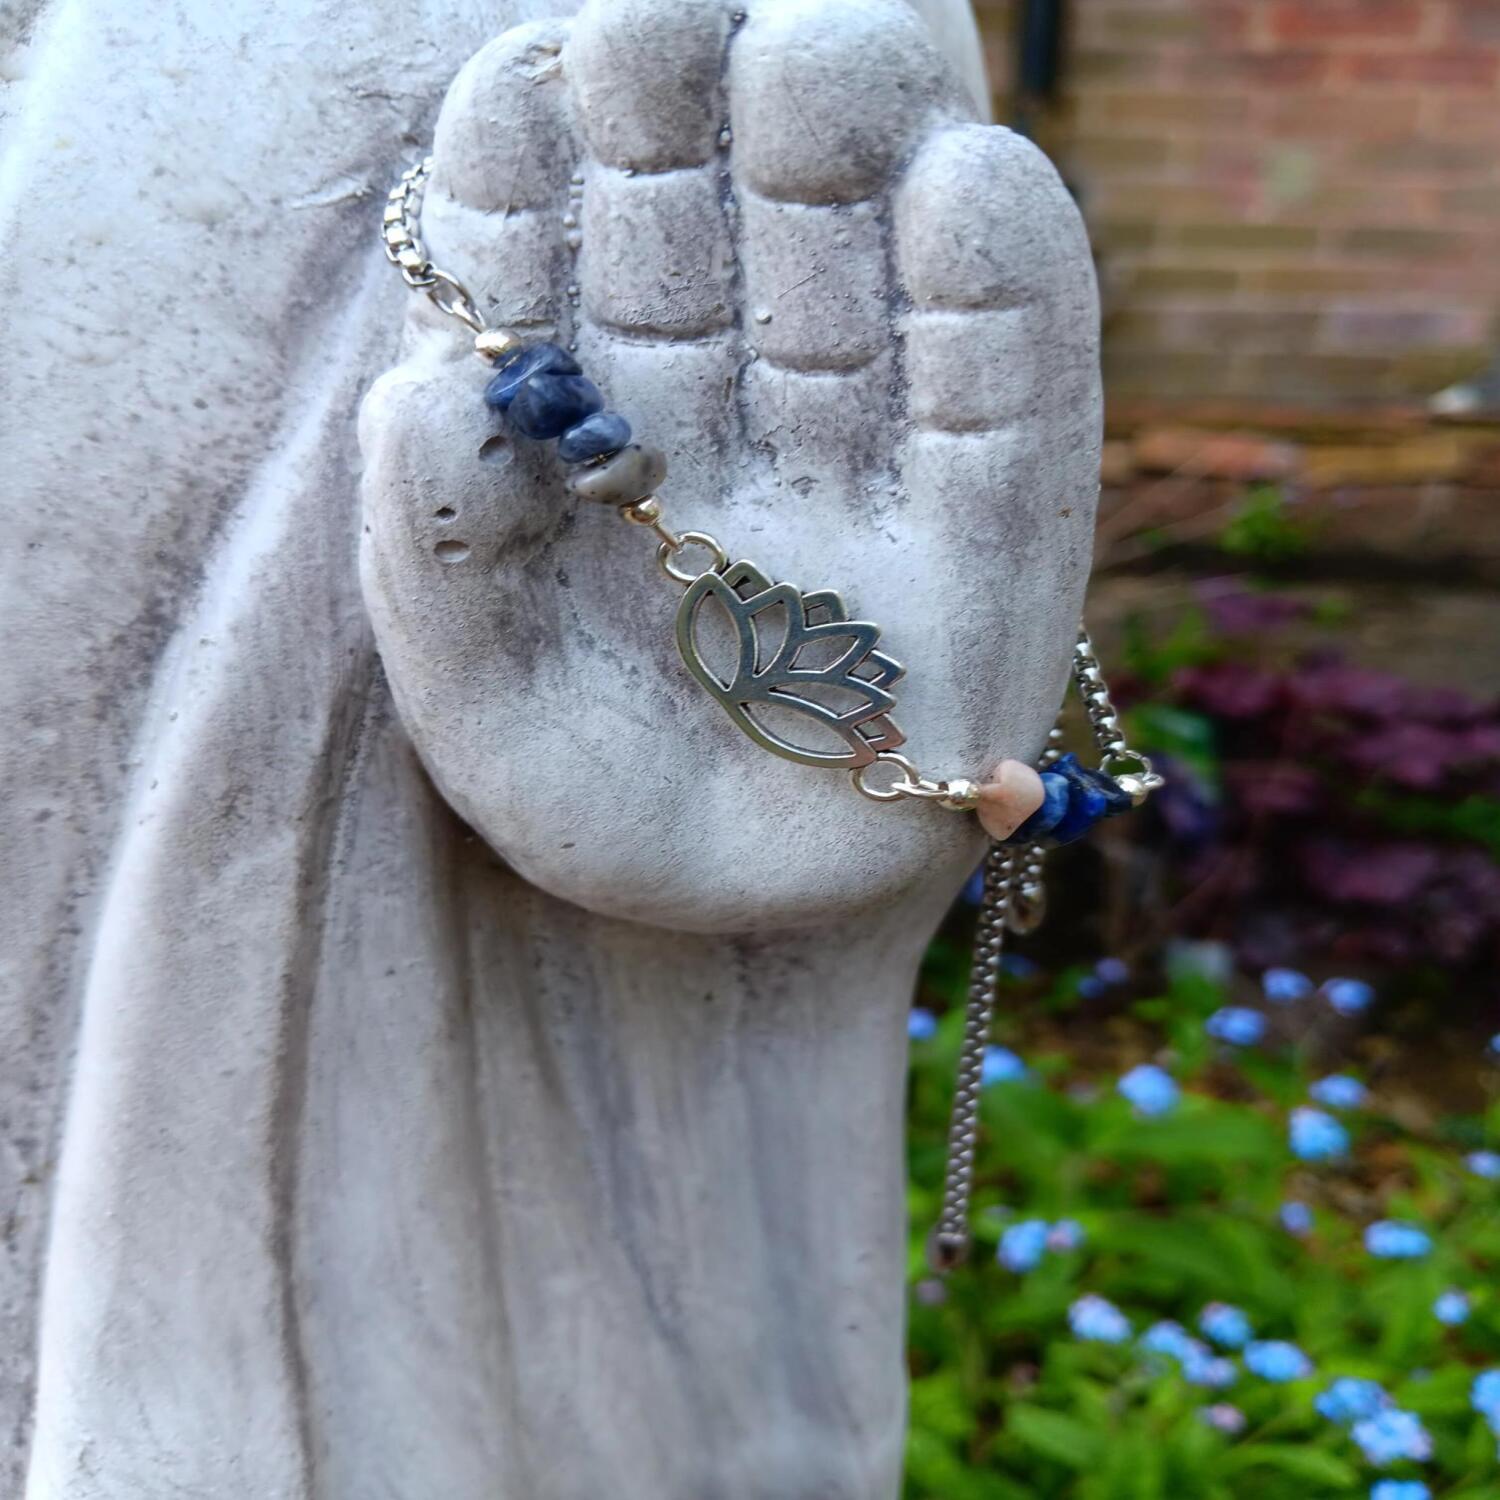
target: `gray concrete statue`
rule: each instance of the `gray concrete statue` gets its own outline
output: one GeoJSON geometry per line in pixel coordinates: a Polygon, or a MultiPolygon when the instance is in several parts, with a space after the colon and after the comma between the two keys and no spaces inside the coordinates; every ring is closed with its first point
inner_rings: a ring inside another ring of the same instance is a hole
{"type": "Polygon", "coordinates": [[[376,245],[383,189],[425,146],[445,90],[424,228],[435,261],[464,278],[492,320],[571,341],[617,407],[671,458],[663,502],[784,578],[843,591],[906,664],[901,723],[924,763],[958,769],[1035,756],[1060,699],[1089,558],[1100,426],[1093,274],[1078,217],[1049,165],[1024,141],[983,123],[973,20],[950,1],[780,0],[592,0],[570,21],[543,5],[112,4],[26,0],[3,23],[4,385],[4,817],[0,1112],[8,1197],[0,1274],[0,1492],[44,1500],[438,1500],[890,1500],[898,1489],[904,1406],[902,1109],[906,1010],[922,945],[983,846],[972,818],[859,798],[841,775],[773,759],[738,734],[675,659],[673,609],[643,533],[565,496],[554,458],[499,431],[463,332],[402,290],[376,245]]]}

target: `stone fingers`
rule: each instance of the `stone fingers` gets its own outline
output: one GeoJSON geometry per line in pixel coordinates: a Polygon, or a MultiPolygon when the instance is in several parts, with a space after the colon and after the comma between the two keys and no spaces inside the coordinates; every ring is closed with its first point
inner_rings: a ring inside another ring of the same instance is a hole
{"type": "MultiPolygon", "coordinates": [[[[463,280],[491,326],[510,326],[532,337],[547,337],[563,325],[571,270],[567,233],[570,178],[578,155],[560,64],[567,23],[548,21],[513,28],[480,50],[453,81],[439,118],[433,145],[434,169],[423,213],[423,230],[433,262],[463,280]]],[[[461,336],[459,326],[443,320],[445,328],[461,336]]]]}
{"type": "Polygon", "coordinates": [[[896,252],[908,307],[903,322],[912,427],[900,456],[905,488],[942,525],[982,539],[988,587],[1005,589],[1007,577],[1050,573],[1050,587],[1022,592],[1036,603],[1007,622],[996,650],[981,661],[961,664],[966,690],[1025,707],[1005,742],[958,747],[965,756],[1031,758],[1057,705],[1088,571],[1102,431],[1094,276],[1087,241],[1077,210],[1049,162],[1028,142],[1001,128],[961,124],[929,136],[908,170],[895,199],[896,252]]]}
{"type": "Polygon", "coordinates": [[[738,335],[734,247],[723,193],[721,132],[725,109],[719,77],[731,24],[730,7],[715,0],[593,0],[578,14],[564,60],[573,109],[587,150],[582,167],[580,229],[577,263],[579,358],[634,427],[637,437],[672,454],[672,467],[662,492],[666,502],[713,500],[727,487],[734,455],[733,388],[742,353],[738,335]]]}
{"type": "Polygon", "coordinates": [[[895,293],[889,255],[889,186],[906,155],[934,121],[962,116],[967,106],[917,16],[902,0],[768,0],[753,8],[731,51],[729,75],[734,136],[733,183],[740,216],[747,340],[757,356],[745,376],[745,416],[751,443],[772,458],[779,479],[799,489],[835,483],[848,495],[851,478],[874,482],[887,470],[894,424],[899,425],[901,378],[895,343],[895,293]]]}

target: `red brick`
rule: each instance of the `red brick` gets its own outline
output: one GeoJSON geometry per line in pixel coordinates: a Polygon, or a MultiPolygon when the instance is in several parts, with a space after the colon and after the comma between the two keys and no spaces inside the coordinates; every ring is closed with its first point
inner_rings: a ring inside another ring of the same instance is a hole
{"type": "Polygon", "coordinates": [[[1465,218],[1500,218],[1500,183],[1492,183],[1484,186],[1448,189],[1441,194],[1441,212],[1465,218]]]}
{"type": "Polygon", "coordinates": [[[1253,294],[1266,294],[1282,300],[1306,298],[1320,303],[1330,296],[1372,290],[1383,290],[1390,285],[1390,274],[1384,270],[1345,264],[1331,266],[1300,264],[1294,266],[1272,267],[1242,270],[1240,278],[1247,291],[1253,294]]]}
{"type": "Polygon", "coordinates": [[[1345,64],[1347,72],[1356,82],[1366,84],[1422,84],[1449,88],[1492,89],[1500,75],[1500,58],[1493,52],[1474,50],[1463,53],[1422,52],[1377,54],[1350,57],[1345,64]]]}
{"type": "Polygon", "coordinates": [[[1179,427],[1159,427],[1144,429],[1133,442],[1134,467],[1141,472],[1185,473],[1203,477],[1247,481],[1291,478],[1299,469],[1301,450],[1296,444],[1277,441],[1249,433],[1221,432],[1179,427]]]}
{"type": "Polygon", "coordinates": [[[1252,255],[1272,253],[1299,253],[1314,249],[1318,237],[1316,227],[1258,223],[1220,223],[1216,224],[1193,224],[1177,227],[1174,238],[1179,245],[1207,252],[1252,255]]]}
{"type": "Polygon", "coordinates": [[[1135,269],[1129,284],[1129,293],[1134,298],[1224,297],[1233,292],[1241,279],[1239,271],[1230,268],[1195,265],[1145,265],[1135,269]]]}
{"type": "Polygon", "coordinates": [[[1458,0],[1451,8],[1449,36],[1454,42],[1484,45],[1500,45],[1500,4],[1493,0],[1458,0]]]}
{"type": "Polygon", "coordinates": [[[1096,135],[1085,134],[1074,137],[1067,146],[1065,160],[1069,166],[1087,172],[1092,171],[1120,177],[1142,175],[1167,164],[1169,153],[1168,142],[1161,137],[1096,135]]]}
{"type": "Polygon", "coordinates": [[[1234,126],[1243,124],[1249,118],[1250,102],[1247,96],[1218,93],[1188,92],[1117,92],[1100,90],[1079,97],[1079,118],[1086,123],[1102,130],[1141,134],[1164,128],[1174,129],[1185,127],[1201,129],[1207,124],[1234,126]]]}
{"type": "Polygon", "coordinates": [[[1331,58],[1327,52],[1313,51],[1278,50],[1273,52],[1237,51],[1213,59],[1211,65],[1216,74],[1226,79],[1258,89],[1265,88],[1283,89],[1304,88],[1321,82],[1330,72],[1331,58]]]}
{"type": "Polygon", "coordinates": [[[1356,255],[1378,255],[1393,259],[1449,257],[1465,254],[1471,246],[1463,235],[1440,228],[1360,228],[1342,233],[1336,241],[1340,249],[1356,255]]]}
{"type": "Polygon", "coordinates": [[[1090,220],[1091,237],[1097,246],[1113,251],[1140,250],[1147,248],[1155,241],[1157,226],[1148,220],[1134,219],[1111,219],[1101,218],[1090,220]]]}
{"type": "Polygon", "coordinates": [[[1391,307],[1387,298],[1374,303],[1333,305],[1322,318],[1320,343],[1325,347],[1340,352],[1393,352],[1473,346],[1485,338],[1490,320],[1486,309],[1478,306],[1453,306],[1391,307]]]}
{"type": "Polygon", "coordinates": [[[1359,169],[1420,174],[1457,174],[1484,171],[1492,164],[1493,154],[1486,146],[1412,137],[1403,139],[1365,143],[1354,147],[1350,154],[1350,164],[1359,169]]]}
{"type": "Polygon", "coordinates": [[[1347,42],[1357,40],[1381,42],[1409,42],[1420,36],[1422,20],[1421,7],[1415,0],[1279,0],[1271,9],[1271,32],[1279,42],[1294,44],[1321,41],[1347,42]]]}
{"type": "Polygon", "coordinates": [[[1070,92],[1080,87],[1098,83],[1114,85],[1124,84],[1137,86],[1157,84],[1169,70],[1162,56],[1149,50],[1134,51],[1094,49],[1072,53],[1067,66],[1067,75],[1070,92]]]}
{"type": "Polygon", "coordinates": [[[1414,91],[1404,95],[1383,97],[1377,106],[1369,98],[1333,93],[1293,93],[1272,96],[1260,101],[1265,128],[1274,135],[1304,137],[1330,147],[1347,141],[1386,141],[1408,136],[1417,129],[1422,109],[1422,96],[1414,91]]]}

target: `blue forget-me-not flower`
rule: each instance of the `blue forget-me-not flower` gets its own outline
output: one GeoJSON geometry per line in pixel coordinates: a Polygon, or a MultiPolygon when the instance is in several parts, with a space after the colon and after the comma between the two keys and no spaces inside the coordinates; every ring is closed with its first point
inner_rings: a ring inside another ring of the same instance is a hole
{"type": "Polygon", "coordinates": [[[1178,1084],[1161,1068],[1153,1064],[1141,1064],[1132,1069],[1120,1078],[1117,1084],[1118,1092],[1128,1100],[1139,1114],[1150,1117],[1165,1115],[1176,1106],[1179,1096],[1178,1084]]]}
{"type": "Polygon", "coordinates": [[[1239,1349],[1249,1342],[1252,1336],[1252,1329],[1248,1318],[1240,1308],[1221,1302],[1214,1302],[1205,1306],[1199,1316],[1198,1325],[1203,1334],[1213,1342],[1224,1348],[1239,1349]]]}
{"type": "Polygon", "coordinates": [[[1431,1500],[1431,1491],[1426,1484],[1418,1480],[1406,1480],[1384,1479],[1376,1482],[1370,1492],[1370,1500],[1431,1500]]]}
{"type": "Polygon", "coordinates": [[[1290,1200],[1282,1204],[1278,1212],[1279,1221],[1284,1229],[1295,1235],[1302,1236],[1310,1233],[1313,1227],[1313,1217],[1311,1209],[1306,1203],[1294,1200],[1290,1200]]]}
{"type": "Polygon", "coordinates": [[[1018,1055],[1006,1048],[992,1044],[985,1051],[982,1064],[981,1083],[984,1088],[995,1084],[1020,1080],[1028,1075],[1027,1067],[1018,1055]]]}
{"type": "Polygon", "coordinates": [[[1339,1425],[1347,1425],[1373,1416],[1390,1404],[1390,1400],[1381,1386],[1373,1380],[1346,1376],[1337,1379],[1315,1398],[1314,1407],[1320,1415],[1339,1425]]]}
{"type": "Polygon", "coordinates": [[[1432,1250],[1432,1241],[1427,1232],[1413,1224],[1389,1220],[1374,1222],[1365,1229],[1364,1246],[1370,1254],[1380,1259],[1420,1259],[1432,1250]]]}
{"type": "Polygon", "coordinates": [[[1353,1424],[1351,1434],[1369,1462],[1379,1468],[1403,1460],[1424,1461],[1432,1456],[1433,1440],[1414,1414],[1391,1406],[1353,1424]]]}
{"type": "Polygon", "coordinates": [[[1312,993],[1314,986],[1308,976],[1296,970],[1283,967],[1272,967],[1262,974],[1262,990],[1268,1000],[1278,1004],[1288,1004],[1302,999],[1312,993]]]}
{"type": "Polygon", "coordinates": [[[1129,1323],[1124,1314],[1110,1302],[1094,1294],[1086,1294],[1075,1301],[1069,1309],[1069,1324],[1074,1335],[1081,1340],[1117,1344],[1128,1340],[1131,1331],[1129,1323]]]}
{"type": "Polygon", "coordinates": [[[1303,1378],[1312,1372],[1312,1364],[1304,1352],[1294,1344],[1281,1340],[1251,1342],[1244,1351],[1245,1366],[1255,1375],[1270,1382],[1283,1383],[1303,1378]]]}
{"type": "Polygon", "coordinates": [[[1334,1010],[1345,1017],[1359,1015],[1370,1006],[1376,996],[1373,988],[1365,981],[1349,978],[1331,978],[1322,985],[1322,993],[1334,1010]]]}
{"type": "Polygon", "coordinates": [[[1439,1295],[1433,1305],[1433,1314],[1440,1323],[1452,1327],[1460,1326],[1468,1320],[1471,1310],[1469,1298],[1463,1291],[1456,1289],[1448,1289],[1439,1295]]]}
{"type": "Polygon", "coordinates": [[[1048,1224],[1042,1220],[1027,1220],[1009,1226],[1003,1231],[997,1252],[997,1260],[1007,1269],[1018,1273],[1031,1270],[1042,1260],[1047,1248],[1048,1224]]]}
{"type": "Polygon", "coordinates": [[[1324,1078],[1312,1084],[1309,1090],[1310,1096],[1317,1102],[1333,1109],[1351,1110],[1361,1108],[1368,1096],[1368,1091],[1363,1083],[1349,1075],[1336,1074],[1324,1078]]]}
{"type": "Polygon", "coordinates": [[[1321,1110],[1304,1106],[1292,1110],[1289,1125],[1290,1148],[1301,1161],[1322,1161],[1342,1156],[1348,1152],[1350,1142],[1348,1133],[1344,1126],[1332,1116],[1321,1110]]]}
{"type": "Polygon", "coordinates": [[[1266,1019],[1258,1012],[1242,1006],[1228,1006],[1219,1009],[1209,1016],[1204,1024],[1204,1028],[1208,1035],[1218,1040],[1237,1046],[1249,1046],[1261,1041],[1266,1029],[1266,1019]]]}

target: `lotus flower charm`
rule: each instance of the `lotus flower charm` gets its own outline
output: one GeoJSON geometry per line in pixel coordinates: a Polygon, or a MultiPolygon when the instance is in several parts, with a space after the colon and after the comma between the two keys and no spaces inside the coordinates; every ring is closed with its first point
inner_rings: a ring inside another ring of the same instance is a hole
{"type": "Polygon", "coordinates": [[[887,715],[896,700],[888,688],[904,674],[903,666],[875,648],[880,629],[872,623],[850,620],[839,594],[826,590],[803,594],[791,584],[774,584],[751,563],[739,560],[720,572],[705,571],[691,582],[677,612],[676,639],[685,664],[703,687],[719,701],[739,728],[760,746],[783,757],[814,766],[857,769],[903,744],[905,737],[887,715]],[[732,631],[729,673],[722,675],[708,664],[704,651],[704,607],[711,599],[724,612],[732,631]],[[781,730],[789,722],[798,730],[781,730]]]}

